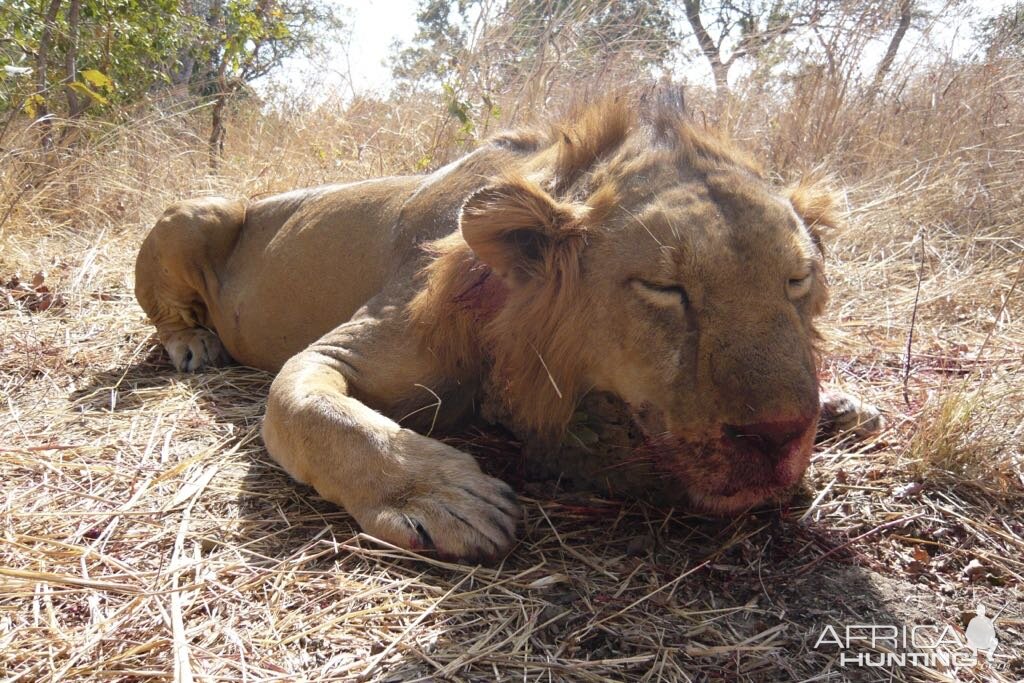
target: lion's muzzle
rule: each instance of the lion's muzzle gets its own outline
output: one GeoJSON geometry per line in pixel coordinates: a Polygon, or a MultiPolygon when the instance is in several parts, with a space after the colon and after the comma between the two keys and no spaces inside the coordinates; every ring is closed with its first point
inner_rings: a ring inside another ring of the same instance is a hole
{"type": "Polygon", "coordinates": [[[817,416],[816,412],[797,417],[743,424],[723,424],[716,430],[717,436],[703,439],[688,438],[678,435],[649,439],[647,448],[670,474],[685,486],[696,507],[715,514],[732,514],[777,499],[800,480],[809,464],[816,432],[817,416]]]}
{"type": "Polygon", "coordinates": [[[729,513],[774,499],[800,480],[809,463],[816,430],[817,414],[797,418],[738,425],[723,425],[714,458],[721,464],[721,476],[707,487],[697,485],[697,492],[703,506],[713,512],[729,513]]]}
{"type": "Polygon", "coordinates": [[[774,469],[778,464],[782,464],[792,455],[794,450],[799,450],[808,433],[813,430],[816,420],[816,415],[790,420],[772,421],[741,425],[723,425],[721,432],[722,445],[725,450],[733,452],[736,456],[751,459],[764,464],[767,469],[774,469]]]}

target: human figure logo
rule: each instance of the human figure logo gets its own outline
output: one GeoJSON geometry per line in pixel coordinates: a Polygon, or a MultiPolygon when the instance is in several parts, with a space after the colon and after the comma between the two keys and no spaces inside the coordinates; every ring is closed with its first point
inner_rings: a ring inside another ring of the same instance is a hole
{"type": "Polygon", "coordinates": [[[985,651],[989,659],[993,658],[995,649],[998,645],[993,620],[986,617],[986,610],[984,604],[978,604],[976,611],[976,616],[972,618],[967,627],[965,635],[968,645],[976,657],[979,651],[985,651]]]}

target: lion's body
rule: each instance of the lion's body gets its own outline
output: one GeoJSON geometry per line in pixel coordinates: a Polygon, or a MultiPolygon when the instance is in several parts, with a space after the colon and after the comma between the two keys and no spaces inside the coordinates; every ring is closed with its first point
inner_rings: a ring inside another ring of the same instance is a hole
{"type": "Polygon", "coordinates": [[[470,457],[421,433],[459,421],[482,403],[498,406],[495,412],[516,432],[552,437],[562,433],[579,399],[590,390],[610,392],[628,404],[647,441],[642,454],[705,508],[728,513],[774,497],[798,479],[807,465],[819,410],[813,319],[824,305],[825,289],[816,225],[834,221],[828,196],[805,187],[784,196],[770,188],[755,166],[719,138],[692,127],[670,106],[644,121],[619,102],[582,113],[568,130],[507,135],[426,177],[397,177],[303,190],[253,202],[214,198],[179,203],[167,211],[143,245],[136,268],[136,293],[178,369],[195,370],[230,356],[244,364],[279,372],[271,390],[263,434],[270,452],[292,475],[348,509],[368,532],[405,547],[428,547],[463,558],[493,556],[512,543],[516,498],[504,484],[483,474],[470,457]]]}
{"type": "MultiPolygon", "coordinates": [[[[396,177],[299,190],[249,203],[237,200],[203,199],[182,202],[169,208],[144,245],[137,265],[140,302],[160,327],[159,292],[144,287],[161,288],[160,278],[149,277],[164,268],[193,269],[198,261],[179,257],[191,251],[202,255],[203,276],[194,288],[200,296],[193,304],[206,309],[204,325],[215,330],[232,358],[246,365],[277,372],[288,358],[349,318],[390,284],[396,299],[411,299],[415,292],[414,276],[427,259],[420,244],[457,231],[460,204],[516,155],[505,149],[494,146],[459,160],[431,175],[396,177]],[[161,259],[174,259],[169,265],[161,264],[161,259]]],[[[177,271],[167,279],[174,283],[192,277],[177,271]]],[[[194,327],[182,318],[186,329],[194,327]]]]}

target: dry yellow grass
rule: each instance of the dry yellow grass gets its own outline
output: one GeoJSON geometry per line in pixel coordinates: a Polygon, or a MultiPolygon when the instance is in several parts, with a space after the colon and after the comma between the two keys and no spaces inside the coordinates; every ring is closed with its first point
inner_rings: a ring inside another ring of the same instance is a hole
{"type": "Polygon", "coordinates": [[[155,217],[174,198],[216,192],[253,196],[311,184],[433,167],[461,149],[442,111],[361,102],[346,110],[327,105],[284,113],[236,116],[224,165],[216,177],[206,173],[206,153],[192,114],[145,111],[118,127],[90,124],[75,144],[42,160],[31,146],[31,130],[8,135],[0,174],[0,574],[0,676],[9,681],[276,680],[1019,680],[1024,674],[1024,468],[1022,452],[1024,329],[1022,186],[1024,110],[1019,66],[1011,63],[915,80],[901,99],[824,111],[824,90],[774,108],[746,99],[727,122],[779,172],[824,162],[848,194],[852,223],[828,239],[833,289],[825,379],[884,407],[892,426],[868,445],[825,444],[815,457],[804,494],[790,506],[723,522],[536,485],[522,494],[527,516],[520,543],[498,568],[464,567],[422,559],[363,538],[346,515],[294,483],[269,460],[257,435],[269,375],[238,367],[185,376],[172,372],[132,295],[130,274],[137,245],[155,217]],[[825,624],[950,625],[960,635],[978,601],[998,613],[999,658],[958,674],[938,667],[841,668],[836,647],[813,647],[825,624]],[[42,294],[4,286],[17,271],[28,284],[42,270],[52,303],[43,311],[42,294]]]}

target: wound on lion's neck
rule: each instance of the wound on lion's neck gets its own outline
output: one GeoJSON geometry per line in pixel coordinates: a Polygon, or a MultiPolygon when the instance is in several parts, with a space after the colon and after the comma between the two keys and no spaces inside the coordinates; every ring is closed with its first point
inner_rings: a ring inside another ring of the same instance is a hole
{"type": "Polygon", "coordinates": [[[472,279],[468,287],[454,297],[453,302],[460,309],[473,315],[475,320],[482,322],[492,319],[505,304],[508,294],[508,290],[500,277],[496,276],[491,268],[481,264],[477,264],[470,271],[477,276],[472,279]]]}

